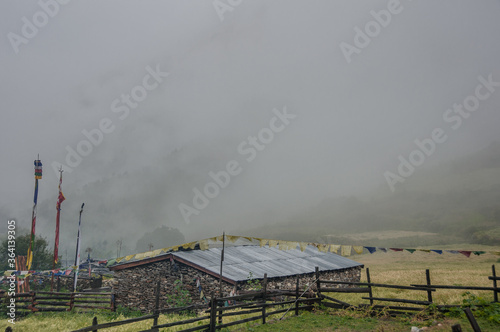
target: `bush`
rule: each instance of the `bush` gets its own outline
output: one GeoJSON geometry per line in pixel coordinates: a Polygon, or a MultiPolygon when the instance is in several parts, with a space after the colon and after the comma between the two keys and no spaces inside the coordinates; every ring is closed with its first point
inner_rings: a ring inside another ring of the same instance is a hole
{"type": "Polygon", "coordinates": [[[183,288],[183,284],[180,280],[176,280],[174,283],[174,287],[171,293],[166,300],[168,305],[171,307],[182,307],[189,306],[192,302],[190,292],[183,288]]]}
{"type": "Polygon", "coordinates": [[[468,307],[472,310],[474,310],[474,315],[478,318],[483,318],[491,322],[496,324],[500,324],[500,303],[493,303],[489,302],[483,298],[469,292],[467,292],[462,295],[464,298],[462,302],[461,308],[450,308],[446,316],[453,317],[464,316],[463,309],[468,307]]]}
{"type": "Polygon", "coordinates": [[[262,286],[259,280],[254,278],[252,272],[249,272],[249,276],[247,278],[247,284],[249,288],[249,289],[253,290],[258,291],[262,289],[262,286]]]}

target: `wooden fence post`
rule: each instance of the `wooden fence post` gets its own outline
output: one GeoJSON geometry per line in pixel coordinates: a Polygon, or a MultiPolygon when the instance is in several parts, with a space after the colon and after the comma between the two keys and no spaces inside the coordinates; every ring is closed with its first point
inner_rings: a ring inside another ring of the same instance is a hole
{"type": "MultiPolygon", "coordinates": [[[[494,288],[497,288],[497,284],[496,275],[495,265],[493,263],[492,267],[493,285],[494,288]]],[[[498,302],[498,293],[495,289],[493,292],[494,298],[494,302],[498,302]]]]}
{"type": "Polygon", "coordinates": [[[35,305],[36,299],[36,293],[37,292],[33,291],[31,293],[31,311],[34,312],[36,311],[35,305]]]}
{"type": "Polygon", "coordinates": [[[264,274],[263,287],[263,298],[262,317],[262,324],[266,324],[266,310],[267,292],[267,273],[264,274]]]}
{"type": "Polygon", "coordinates": [[[428,302],[432,303],[432,295],[431,284],[430,273],[429,269],[426,269],[426,278],[427,286],[429,289],[427,290],[428,302]]]}
{"type": "Polygon", "coordinates": [[[60,278],[58,275],[57,279],[57,283],[56,290],[58,292],[60,292],[60,278]]]}
{"type": "Polygon", "coordinates": [[[320,282],[319,267],[315,267],[315,275],[316,279],[317,293],[318,296],[321,300],[321,293],[320,282]]]}
{"type": "Polygon", "coordinates": [[[452,326],[452,332],[462,332],[462,329],[460,324],[456,324],[452,326]]]}
{"type": "Polygon", "coordinates": [[[211,293],[210,308],[210,316],[209,331],[211,332],[215,332],[216,324],[217,305],[217,301],[215,297],[215,293],[213,292],[211,293]]]}
{"type": "Polygon", "coordinates": [[[369,284],[368,288],[369,292],[370,302],[370,306],[373,306],[373,296],[372,291],[371,280],[369,268],[366,268],[366,273],[367,281],[369,284]]]}
{"type": "MultiPolygon", "coordinates": [[[[155,298],[155,303],[154,314],[155,316],[153,320],[153,326],[154,326],[158,325],[159,311],[159,302],[161,286],[161,280],[159,276],[157,283],[155,298]]],[[[158,330],[157,328],[156,330],[158,330]]]]}
{"type": "MultiPolygon", "coordinates": [[[[98,325],[98,321],[97,316],[94,316],[92,323],[92,326],[94,326],[98,325]]],[[[98,332],[98,329],[96,329],[91,332],[98,332]]]]}
{"type": "Polygon", "coordinates": [[[470,309],[471,308],[465,308],[464,311],[472,327],[474,332],[481,332],[481,330],[474,317],[470,309]]]}
{"type": "Polygon", "coordinates": [[[299,277],[297,274],[296,289],[296,293],[295,310],[295,315],[298,316],[299,310],[299,305],[298,301],[299,297],[299,277]]]}
{"type": "Polygon", "coordinates": [[[72,311],[74,307],[74,298],[75,294],[76,293],[72,292],[70,298],[70,306],[69,311],[72,311]]]}

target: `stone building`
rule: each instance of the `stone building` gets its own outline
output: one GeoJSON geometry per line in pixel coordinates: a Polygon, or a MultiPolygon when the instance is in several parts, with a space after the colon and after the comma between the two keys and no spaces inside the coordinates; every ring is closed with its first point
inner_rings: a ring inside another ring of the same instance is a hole
{"type": "MultiPolygon", "coordinates": [[[[175,291],[182,287],[184,297],[189,296],[192,304],[206,304],[213,292],[218,292],[221,254],[222,248],[212,248],[201,251],[197,245],[195,249],[179,250],[140,260],[133,260],[113,265],[109,267],[114,273],[113,290],[115,294],[116,305],[138,309],[144,312],[150,312],[154,309],[155,290],[158,279],[161,285],[160,308],[175,307],[176,300],[175,291]]],[[[300,286],[302,290],[311,285],[314,290],[315,267],[319,267],[321,279],[359,282],[363,265],[352,260],[330,252],[322,252],[313,246],[307,246],[303,251],[299,249],[281,250],[275,247],[252,245],[239,245],[225,247],[222,276],[223,296],[229,296],[231,292],[249,288],[262,281],[266,272],[268,279],[268,289],[295,289],[297,275],[299,278],[300,286]]]]}

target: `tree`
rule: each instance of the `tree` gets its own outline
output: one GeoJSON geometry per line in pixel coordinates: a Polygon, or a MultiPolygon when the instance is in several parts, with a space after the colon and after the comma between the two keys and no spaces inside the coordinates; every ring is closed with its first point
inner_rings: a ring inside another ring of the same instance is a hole
{"type": "MultiPolygon", "coordinates": [[[[53,251],[48,246],[47,240],[42,237],[35,236],[33,259],[31,270],[47,270],[53,268],[53,251]]],[[[26,234],[24,235],[18,235],[15,240],[15,256],[26,256],[28,250],[30,239],[30,234],[26,234]]],[[[16,269],[9,266],[8,261],[8,239],[6,239],[1,242],[0,249],[0,271],[11,270],[16,269]]],[[[56,265],[56,267],[60,267],[61,256],[60,256],[56,265]]],[[[22,270],[26,269],[22,266],[22,270]]]]}
{"type": "Polygon", "coordinates": [[[153,248],[159,249],[171,246],[185,243],[185,237],[178,229],[169,227],[163,225],[150,232],[146,233],[137,241],[136,246],[136,252],[142,252],[149,251],[153,248]]]}

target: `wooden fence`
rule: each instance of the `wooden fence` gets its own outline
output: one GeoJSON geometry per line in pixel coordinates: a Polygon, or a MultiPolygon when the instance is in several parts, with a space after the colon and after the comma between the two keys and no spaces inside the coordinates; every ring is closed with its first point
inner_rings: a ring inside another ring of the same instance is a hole
{"type": "MultiPolygon", "coordinates": [[[[318,269],[316,267],[316,278],[317,296],[321,299],[320,303],[327,307],[342,309],[345,308],[364,308],[368,307],[376,310],[381,309],[387,310],[391,314],[399,314],[424,310],[434,303],[433,298],[433,293],[440,289],[456,290],[491,291],[493,302],[498,302],[498,294],[500,290],[497,286],[497,282],[500,278],[496,276],[495,265],[492,265],[492,275],[487,278],[493,282],[492,287],[469,286],[447,285],[431,284],[430,270],[426,270],[426,284],[399,285],[395,285],[372,283],[369,268],[366,269],[367,282],[352,282],[321,280],[318,269]],[[426,300],[417,300],[409,298],[384,298],[372,296],[375,288],[389,288],[407,291],[422,291],[427,298],[426,300]],[[369,303],[355,305],[347,303],[332,297],[330,293],[357,293],[367,295],[360,298],[369,301],[369,303]],[[352,287],[343,288],[339,288],[338,285],[346,285],[352,287]],[[323,294],[328,293],[329,295],[323,294]]],[[[460,304],[448,304],[446,305],[435,305],[436,309],[444,310],[455,307],[460,307],[460,304]]]]}
{"type": "Polygon", "coordinates": [[[159,310],[159,281],[156,290],[155,309],[153,314],[121,321],[99,324],[95,316],[92,325],[72,332],[79,332],[98,331],[98,330],[137,322],[145,320],[153,320],[151,328],[143,331],[157,331],[161,328],[186,325],[198,322],[205,322],[202,324],[194,327],[183,329],[183,332],[203,330],[208,331],[214,331],[252,321],[260,320],[265,325],[267,317],[280,314],[284,316],[288,312],[292,312],[297,316],[301,310],[312,310],[314,303],[321,299],[315,297],[311,297],[310,293],[300,292],[299,276],[297,279],[295,290],[267,290],[267,275],[265,275],[261,290],[248,292],[245,294],[229,297],[223,297],[217,298],[213,293],[208,306],[192,306],[159,310]],[[202,314],[194,318],[163,324],[158,324],[158,319],[160,314],[171,313],[181,311],[192,310],[195,309],[203,309],[202,314]],[[224,318],[234,316],[240,316],[243,315],[252,315],[235,321],[224,322],[224,318]],[[235,309],[241,309],[238,311],[228,312],[235,309]],[[226,304],[231,302],[231,306],[226,304]]]}
{"type": "Polygon", "coordinates": [[[70,311],[74,309],[80,311],[102,309],[114,311],[115,306],[114,301],[114,296],[111,292],[103,293],[81,292],[72,293],[33,291],[31,292],[15,294],[16,304],[16,309],[18,310],[18,314],[22,315],[32,312],[51,312],[70,311]]]}
{"type": "MultiPolygon", "coordinates": [[[[151,327],[141,332],[152,331],[159,331],[159,329],[186,325],[199,322],[197,326],[183,329],[183,332],[203,330],[212,332],[224,328],[252,321],[260,321],[265,325],[267,317],[280,314],[283,316],[290,311],[297,315],[302,310],[311,310],[315,303],[328,307],[340,309],[351,308],[368,308],[372,310],[386,310],[391,315],[412,313],[424,310],[434,303],[433,298],[433,293],[441,289],[468,290],[475,290],[492,292],[493,302],[498,302],[498,294],[500,290],[497,286],[497,282],[500,278],[496,276],[494,264],[492,270],[492,275],[487,278],[493,282],[493,287],[445,285],[432,284],[429,270],[426,270],[426,284],[396,285],[372,283],[369,268],[366,269],[367,282],[356,282],[321,280],[318,267],[315,272],[316,293],[307,292],[312,285],[302,292],[300,290],[299,277],[297,277],[296,287],[292,290],[267,289],[267,275],[265,275],[262,285],[262,289],[231,297],[216,297],[213,293],[208,305],[195,305],[179,308],[159,309],[160,293],[160,280],[156,285],[155,309],[152,314],[120,321],[99,324],[95,316],[92,325],[72,332],[88,332],[152,319],[151,327]],[[417,300],[410,298],[384,298],[372,296],[375,288],[389,288],[405,291],[415,291],[424,293],[425,300],[417,300]],[[201,314],[194,318],[162,324],[158,324],[160,314],[172,313],[187,310],[202,310],[201,314]],[[342,293],[361,294],[361,299],[369,302],[355,305],[347,303],[333,297],[332,293],[342,293]],[[234,321],[224,322],[224,318],[244,315],[251,316],[234,321]],[[229,312],[234,309],[240,309],[239,311],[229,312]]],[[[109,293],[68,293],[34,292],[17,294],[18,298],[28,297],[26,301],[19,300],[15,301],[28,303],[21,307],[33,311],[65,311],[73,308],[90,309],[103,308],[114,309],[113,295],[109,293]],[[104,300],[107,296],[112,298],[104,300]],[[101,306],[90,306],[96,304],[101,306]]],[[[438,309],[445,310],[452,307],[460,307],[459,303],[458,304],[436,305],[438,309]]]]}

